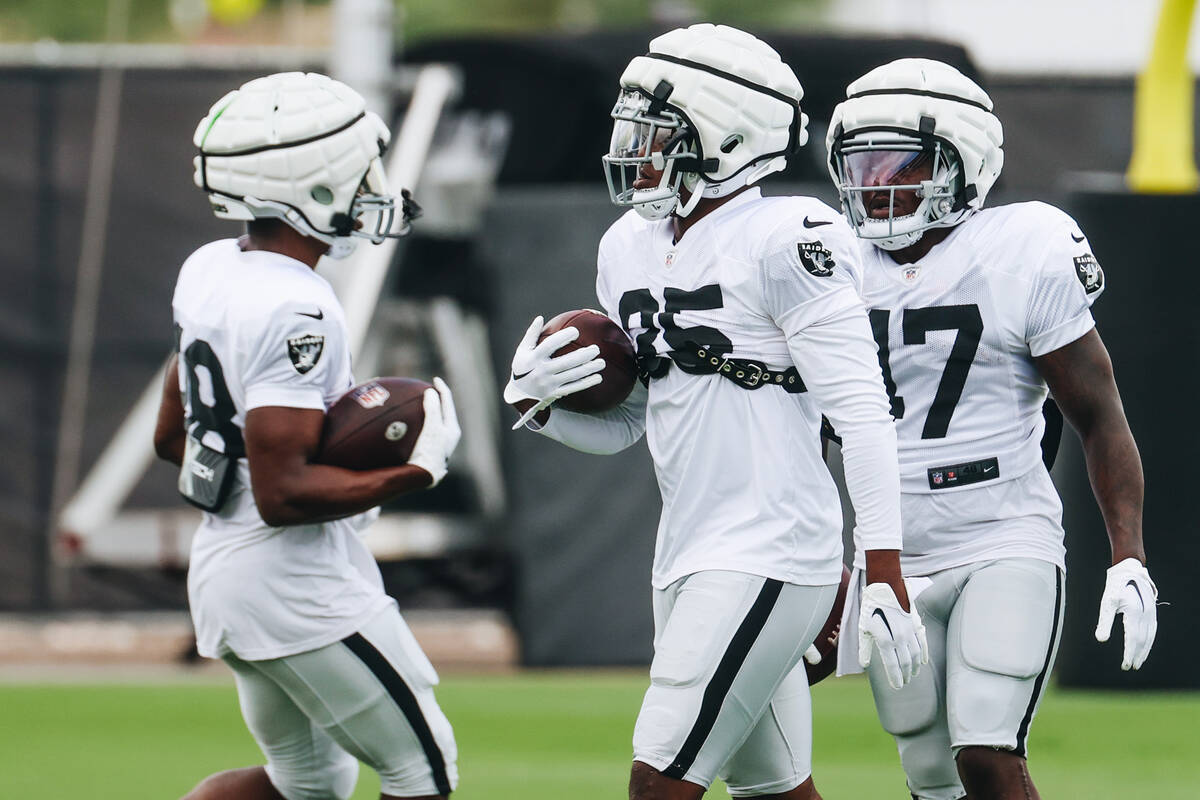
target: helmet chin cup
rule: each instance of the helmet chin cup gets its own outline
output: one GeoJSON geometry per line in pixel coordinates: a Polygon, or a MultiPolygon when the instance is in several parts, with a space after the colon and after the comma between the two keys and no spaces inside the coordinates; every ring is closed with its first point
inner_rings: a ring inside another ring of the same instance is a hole
{"type": "Polygon", "coordinates": [[[904,249],[914,244],[921,239],[926,229],[921,229],[898,236],[875,240],[872,243],[882,249],[890,252],[904,249]]]}
{"type": "Polygon", "coordinates": [[[922,214],[918,211],[899,220],[864,218],[855,225],[855,231],[858,236],[885,250],[892,251],[903,249],[917,242],[929,226],[923,223],[922,214]]]}
{"type": "Polygon", "coordinates": [[[656,189],[652,190],[635,191],[632,198],[631,203],[637,213],[643,218],[650,221],[656,221],[668,217],[676,208],[678,204],[678,195],[673,192],[665,197],[661,196],[661,190],[656,189]],[[644,199],[637,196],[644,193],[651,196],[644,199]]]}
{"type": "Polygon", "coordinates": [[[347,237],[335,237],[330,244],[330,248],[325,255],[332,259],[339,260],[347,258],[355,251],[357,243],[355,240],[347,237]]]}

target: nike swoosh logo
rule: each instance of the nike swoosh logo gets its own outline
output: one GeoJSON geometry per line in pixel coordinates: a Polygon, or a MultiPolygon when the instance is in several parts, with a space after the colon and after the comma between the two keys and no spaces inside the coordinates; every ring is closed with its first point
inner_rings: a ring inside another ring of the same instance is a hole
{"type": "Polygon", "coordinates": [[[880,607],[873,610],[873,616],[879,616],[882,620],[890,636],[894,639],[894,635],[886,616],[880,607]]]}
{"type": "Polygon", "coordinates": [[[1085,237],[1081,235],[1082,236],[1077,237],[1073,234],[1071,234],[1071,239],[1077,243],[1082,243],[1085,239],[1085,237]]]}
{"type": "Polygon", "coordinates": [[[983,470],[984,473],[987,473],[995,469],[995,467],[985,467],[983,470]]]}
{"type": "Polygon", "coordinates": [[[1144,611],[1145,607],[1144,600],[1137,585],[1135,581],[1131,579],[1127,582],[1126,587],[1133,587],[1137,595],[1144,611]]]}
{"type": "Polygon", "coordinates": [[[297,314],[312,318],[316,320],[323,320],[323,311],[319,308],[316,314],[305,312],[295,312],[297,314]]]}
{"type": "Polygon", "coordinates": [[[833,221],[813,221],[808,217],[806,216],[803,221],[803,226],[810,229],[826,225],[831,225],[833,221]]]}
{"type": "Polygon", "coordinates": [[[531,374],[532,370],[527,371],[527,372],[520,375],[513,373],[512,378],[514,381],[522,379],[530,374],[531,374]]]}

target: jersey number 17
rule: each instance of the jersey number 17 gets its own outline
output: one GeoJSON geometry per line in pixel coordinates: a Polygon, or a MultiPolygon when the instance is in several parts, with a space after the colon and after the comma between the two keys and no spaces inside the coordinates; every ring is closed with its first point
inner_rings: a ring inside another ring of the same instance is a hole
{"type": "MultiPolygon", "coordinates": [[[[902,342],[906,345],[925,345],[927,332],[954,329],[957,333],[922,431],[922,439],[945,438],[954,411],[960,399],[983,332],[984,324],[977,304],[927,307],[901,310],[902,342]]],[[[872,309],[869,314],[873,335],[878,346],[878,355],[887,392],[891,401],[891,413],[897,419],[903,418],[905,411],[904,398],[897,393],[897,387],[892,375],[888,332],[891,309],[872,309]]]]}

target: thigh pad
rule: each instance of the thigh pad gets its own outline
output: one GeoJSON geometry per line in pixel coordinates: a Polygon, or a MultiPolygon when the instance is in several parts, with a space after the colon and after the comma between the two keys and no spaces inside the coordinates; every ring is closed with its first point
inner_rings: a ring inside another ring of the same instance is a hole
{"type": "Polygon", "coordinates": [[[991,563],[972,574],[955,608],[956,624],[951,628],[958,633],[960,650],[964,664],[973,669],[1025,680],[1037,674],[1044,667],[1057,612],[1056,576],[1057,568],[1051,564],[1030,559],[1013,559],[991,563]]]}

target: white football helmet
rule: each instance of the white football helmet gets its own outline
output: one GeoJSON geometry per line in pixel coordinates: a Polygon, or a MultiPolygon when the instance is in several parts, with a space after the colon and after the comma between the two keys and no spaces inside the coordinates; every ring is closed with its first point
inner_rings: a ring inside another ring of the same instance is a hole
{"type": "Polygon", "coordinates": [[[1003,167],[1003,126],[994,114],[992,101],[983,89],[949,64],[927,59],[900,59],[872,70],[847,87],[847,99],[835,107],[827,133],[828,166],[841,198],[843,209],[858,236],[886,250],[899,250],[916,242],[928,228],[954,226],[981,207],[1003,167]],[[885,186],[894,201],[895,191],[914,191],[921,202],[913,213],[896,218],[890,201],[887,219],[870,217],[863,193],[878,193],[885,186]],[[923,171],[931,166],[931,177],[912,180],[912,173],[923,171]]]}
{"type": "Polygon", "coordinates": [[[774,49],[752,35],[730,27],[705,23],[671,31],[651,41],[648,54],[633,58],[621,77],[621,91],[611,115],[615,121],[609,153],[603,157],[612,201],[619,206],[632,206],[646,219],[662,219],[673,212],[682,217],[691,212],[701,197],[722,197],[786,166],[786,159],[807,142],[807,116],[799,109],[803,91],[794,73],[774,49]],[[653,188],[633,188],[642,167],[648,166],[662,174],[653,188]],[[680,187],[692,194],[686,205],[679,204],[680,187]]]}
{"type": "Polygon", "coordinates": [[[250,81],[215,103],[196,129],[193,142],[200,150],[194,161],[196,185],[208,192],[214,215],[224,219],[278,218],[303,234],[329,244],[332,258],[346,257],[354,248],[354,236],[377,243],[408,233],[408,221],[420,212],[406,191],[402,191],[400,227],[392,231],[397,202],[388,189],[381,158],[391,136],[388,128],[376,114],[367,110],[364,99],[351,88],[322,74],[291,72],[270,75],[250,81]]]}

